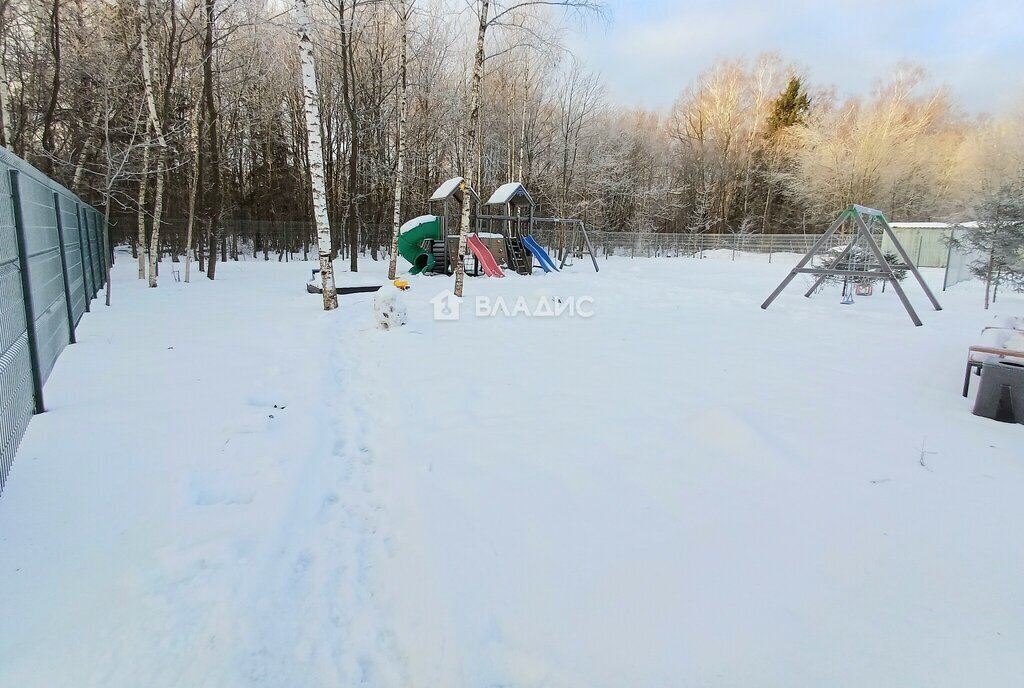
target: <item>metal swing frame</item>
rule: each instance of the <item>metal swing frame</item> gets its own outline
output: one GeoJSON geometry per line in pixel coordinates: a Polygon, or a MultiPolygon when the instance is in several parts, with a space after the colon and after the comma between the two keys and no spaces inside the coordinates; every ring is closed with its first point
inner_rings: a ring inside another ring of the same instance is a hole
{"type": "Polygon", "coordinates": [[[883,234],[889,237],[903,263],[895,268],[910,270],[936,311],[943,309],[901,244],[881,211],[854,204],[845,209],[771,294],[760,306],[766,310],[771,304],[799,274],[817,275],[817,279],[804,295],[809,298],[827,277],[875,277],[889,281],[915,326],[923,324],[895,275],[894,269],[885,258],[868,225],[876,222],[881,226],[883,234]],[[855,230],[843,251],[826,268],[806,267],[809,263],[828,242],[831,237],[848,221],[853,222],[855,230]],[[859,241],[864,241],[878,263],[869,270],[844,270],[837,267],[859,241]]]}

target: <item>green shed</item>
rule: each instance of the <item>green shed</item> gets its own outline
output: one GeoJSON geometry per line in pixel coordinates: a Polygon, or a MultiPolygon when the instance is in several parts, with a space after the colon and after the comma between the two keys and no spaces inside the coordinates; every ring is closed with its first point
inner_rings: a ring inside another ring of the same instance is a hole
{"type": "MultiPolygon", "coordinates": [[[[953,224],[938,222],[891,222],[890,227],[917,267],[946,267],[948,254],[948,242],[953,229],[953,224]]],[[[880,246],[884,253],[895,253],[895,249],[888,237],[884,236],[880,246]]]]}

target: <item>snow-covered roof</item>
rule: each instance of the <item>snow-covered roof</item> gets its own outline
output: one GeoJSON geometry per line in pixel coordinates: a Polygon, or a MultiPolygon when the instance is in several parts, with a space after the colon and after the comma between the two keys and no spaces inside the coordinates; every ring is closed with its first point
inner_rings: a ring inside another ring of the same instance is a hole
{"type": "Polygon", "coordinates": [[[496,189],[486,204],[489,205],[503,205],[514,202],[519,204],[532,206],[534,204],[529,194],[520,182],[509,182],[496,189]]]}
{"type": "Polygon", "coordinates": [[[429,201],[435,201],[444,200],[452,196],[458,191],[460,183],[463,181],[463,177],[454,177],[442,183],[436,190],[430,198],[429,201]]]}
{"type": "Polygon", "coordinates": [[[952,227],[951,223],[939,222],[890,222],[889,226],[895,229],[899,228],[908,229],[934,229],[939,230],[948,229],[952,227]]]}

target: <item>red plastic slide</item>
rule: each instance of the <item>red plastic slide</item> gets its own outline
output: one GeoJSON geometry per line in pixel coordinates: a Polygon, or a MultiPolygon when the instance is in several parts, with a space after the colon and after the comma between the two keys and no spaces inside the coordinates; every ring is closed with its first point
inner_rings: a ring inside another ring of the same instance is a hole
{"type": "Polygon", "coordinates": [[[503,272],[492,255],[476,234],[472,234],[468,236],[467,242],[471,252],[481,264],[485,275],[492,277],[505,277],[503,272]]]}

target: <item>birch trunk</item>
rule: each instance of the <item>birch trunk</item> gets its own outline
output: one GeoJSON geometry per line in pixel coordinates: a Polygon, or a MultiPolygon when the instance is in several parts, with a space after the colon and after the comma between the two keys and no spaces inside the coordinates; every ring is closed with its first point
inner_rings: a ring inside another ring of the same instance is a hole
{"type": "Polygon", "coordinates": [[[406,142],[405,133],[407,113],[407,100],[406,89],[407,69],[408,19],[410,8],[408,0],[400,0],[401,44],[399,91],[398,155],[396,173],[392,241],[391,239],[389,270],[388,275],[390,280],[395,280],[397,269],[397,257],[401,207],[404,179],[404,161],[406,150],[406,142]]]}
{"type": "Polygon", "coordinates": [[[158,275],[157,271],[160,254],[159,238],[162,213],[165,159],[167,146],[160,117],[157,112],[152,82],[148,35],[150,27],[148,0],[139,0],[140,26],[140,44],[142,60],[142,74],[149,119],[148,129],[152,129],[155,133],[157,143],[156,184],[154,202],[153,227],[150,240],[149,255],[149,288],[157,287],[158,275]]]}
{"type": "MultiPolygon", "coordinates": [[[[7,62],[0,53],[0,119],[2,119],[2,130],[4,146],[13,151],[14,147],[13,145],[11,120],[12,116],[10,106],[10,85],[5,62],[7,62]]],[[[2,24],[0,24],[0,31],[4,30],[2,24]]]]}
{"type": "MultiPolygon", "coordinates": [[[[0,44],[0,130],[2,130],[4,146],[13,151],[14,149],[11,105],[10,101],[12,91],[6,65],[6,52],[0,44]]],[[[7,19],[6,14],[7,2],[0,2],[0,37],[5,39],[8,34],[7,19]]]]}
{"type": "Polygon", "coordinates": [[[103,259],[105,282],[105,304],[108,308],[111,304],[111,281],[110,277],[111,261],[111,254],[109,250],[110,245],[110,227],[111,199],[110,186],[108,185],[105,190],[105,196],[104,225],[105,247],[103,259]]]}
{"type": "Polygon", "coordinates": [[[528,180],[524,178],[524,161],[526,144],[527,122],[528,106],[530,94],[529,87],[529,56],[527,56],[524,71],[522,105],[522,118],[520,129],[518,147],[518,170],[515,178],[526,187],[528,180]]]}
{"type": "Polygon", "coordinates": [[[317,232],[324,310],[332,310],[339,306],[331,259],[331,235],[328,215],[320,125],[319,96],[311,31],[311,23],[306,0],[295,0],[298,25],[298,32],[308,146],[309,171],[312,193],[314,216],[317,232]]]}
{"type": "Polygon", "coordinates": [[[200,157],[199,142],[199,112],[201,107],[198,103],[194,110],[190,126],[190,143],[192,150],[193,173],[190,190],[185,252],[184,280],[187,284],[190,280],[190,272],[195,211],[198,191],[200,157]]]}
{"type": "Polygon", "coordinates": [[[489,0],[481,0],[475,60],[470,91],[470,109],[466,132],[466,157],[464,179],[461,185],[462,195],[462,211],[457,254],[456,258],[454,295],[462,298],[465,274],[464,264],[470,223],[472,196],[469,189],[476,183],[468,185],[466,179],[475,172],[477,167],[473,159],[478,150],[477,139],[480,105],[480,90],[483,73],[484,61],[485,38],[488,21],[489,0]]]}
{"type": "Polygon", "coordinates": [[[145,219],[146,213],[146,200],[149,166],[150,125],[147,120],[143,142],[143,156],[138,195],[138,212],[137,216],[138,226],[138,235],[137,239],[139,268],[138,273],[138,279],[145,279],[147,263],[147,243],[145,219]]]}
{"type": "MultiPolygon", "coordinates": [[[[114,181],[114,174],[110,130],[110,87],[108,82],[104,89],[103,109],[104,121],[103,136],[106,165],[104,179],[104,198],[105,212],[104,210],[106,245],[108,250],[104,260],[106,281],[105,290],[105,304],[108,308],[111,304],[111,289],[110,270],[111,264],[109,220],[111,211],[112,189],[114,181]]],[[[128,161],[128,155],[124,155],[124,162],[128,161]]]]}
{"type": "Polygon", "coordinates": [[[85,169],[85,165],[89,156],[90,156],[98,145],[94,143],[97,139],[92,136],[92,132],[96,130],[104,113],[98,109],[90,126],[85,135],[86,137],[81,151],[76,162],[76,165],[71,184],[71,189],[77,193],[82,195],[81,182],[85,169]]]}

